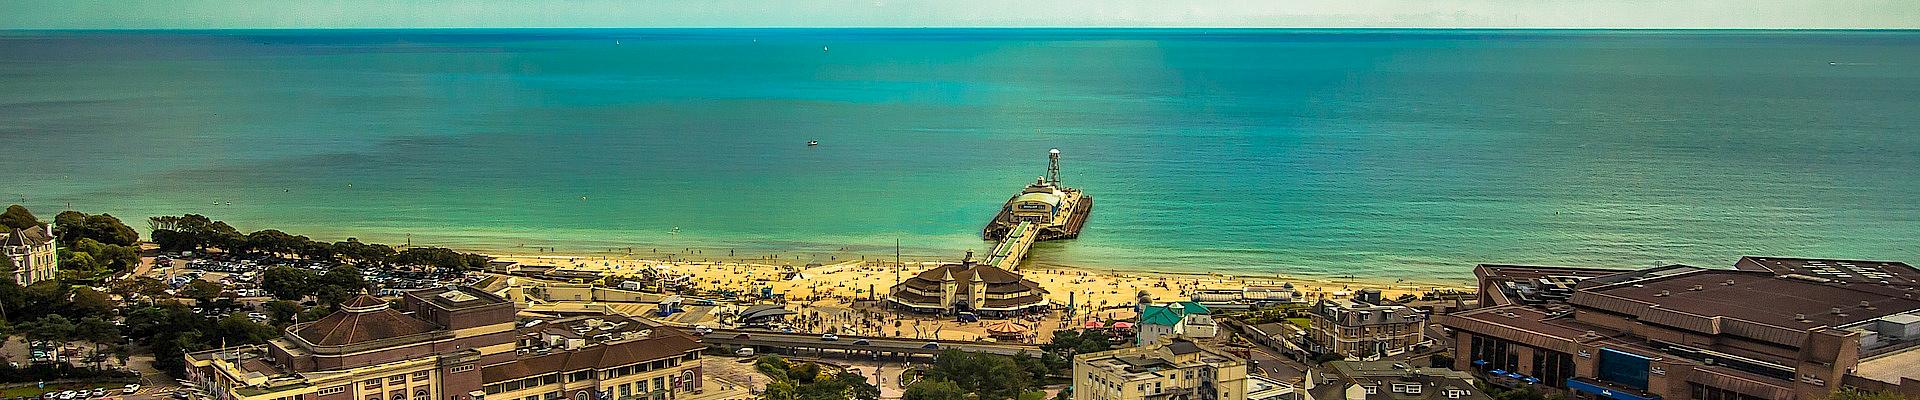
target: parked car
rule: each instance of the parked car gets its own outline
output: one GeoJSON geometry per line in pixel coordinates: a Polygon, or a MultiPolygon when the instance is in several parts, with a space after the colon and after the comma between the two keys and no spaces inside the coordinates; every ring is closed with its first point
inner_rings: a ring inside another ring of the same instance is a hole
{"type": "Polygon", "coordinates": [[[826,333],[821,335],[820,339],[824,341],[836,341],[840,338],[838,336],[832,333],[826,333]]]}
{"type": "Polygon", "coordinates": [[[755,352],[753,348],[741,348],[735,351],[736,356],[744,357],[748,357],[753,356],[755,352]]]}
{"type": "Polygon", "coordinates": [[[853,342],[853,344],[858,345],[870,345],[870,343],[868,339],[858,339],[853,342]]]}
{"type": "Polygon", "coordinates": [[[122,389],[122,394],[133,394],[139,390],[141,386],[137,384],[127,384],[122,389]]]}
{"type": "Polygon", "coordinates": [[[929,342],[920,347],[926,349],[940,349],[940,344],[936,342],[929,342]]]}

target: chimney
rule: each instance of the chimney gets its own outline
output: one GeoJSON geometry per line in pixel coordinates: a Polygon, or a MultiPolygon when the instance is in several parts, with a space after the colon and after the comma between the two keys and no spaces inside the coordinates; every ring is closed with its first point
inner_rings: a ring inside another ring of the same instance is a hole
{"type": "Polygon", "coordinates": [[[1728,279],[1721,284],[1724,286],[1731,286],[1735,284],[1735,281],[1732,279],[1728,279]]]}
{"type": "Polygon", "coordinates": [[[1804,322],[1808,320],[1806,315],[1803,313],[1797,313],[1793,316],[1796,321],[1800,321],[1804,322]]]}
{"type": "Polygon", "coordinates": [[[1873,310],[1877,308],[1872,305],[1871,301],[1863,300],[1859,302],[1859,307],[1869,310],[1873,310]]]}
{"type": "Polygon", "coordinates": [[[1671,294],[1669,290],[1661,290],[1661,291],[1654,295],[1654,296],[1659,297],[1663,297],[1670,296],[1671,294]]]}
{"type": "Polygon", "coordinates": [[[1691,286],[1690,291],[1700,291],[1704,289],[1703,285],[1696,284],[1691,286]]]}

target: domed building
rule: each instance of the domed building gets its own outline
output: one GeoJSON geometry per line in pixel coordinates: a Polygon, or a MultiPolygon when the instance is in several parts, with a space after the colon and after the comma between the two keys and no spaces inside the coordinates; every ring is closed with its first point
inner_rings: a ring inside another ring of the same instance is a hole
{"type": "Polygon", "coordinates": [[[985,316],[1012,316],[1046,311],[1051,302],[1046,298],[1047,291],[1038,284],[1008,270],[974,261],[970,254],[962,263],[945,264],[922,272],[892,287],[888,298],[889,302],[900,308],[923,313],[953,314],[963,312],[970,312],[985,316]]]}

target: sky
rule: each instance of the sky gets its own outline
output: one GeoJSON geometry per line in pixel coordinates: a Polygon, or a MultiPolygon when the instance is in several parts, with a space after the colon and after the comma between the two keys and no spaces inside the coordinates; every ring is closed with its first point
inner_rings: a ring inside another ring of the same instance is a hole
{"type": "Polygon", "coordinates": [[[1920,29],[1920,0],[379,0],[0,0],[0,29],[309,28],[582,27],[1313,27],[1550,28],[1783,28],[1920,29]]]}

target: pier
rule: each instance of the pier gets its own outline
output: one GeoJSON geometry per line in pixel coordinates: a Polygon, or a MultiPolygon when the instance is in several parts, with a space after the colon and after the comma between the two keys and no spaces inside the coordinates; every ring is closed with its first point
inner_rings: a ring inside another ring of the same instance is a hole
{"type": "Polygon", "coordinates": [[[1036,240],[1035,230],[1036,226],[1034,222],[1021,222],[1000,239],[987,255],[983,263],[1011,271],[1015,270],[1036,240]]]}
{"type": "Polygon", "coordinates": [[[1094,199],[1075,188],[1065,187],[1060,180],[1060,151],[1052,148],[1049,152],[1049,164],[1046,176],[1040,178],[1009,199],[997,215],[982,231],[983,239],[997,241],[982,263],[1015,272],[1033,245],[1040,241],[1069,239],[1077,237],[1090,214],[1094,199]]]}

